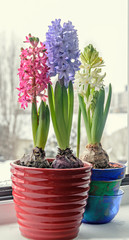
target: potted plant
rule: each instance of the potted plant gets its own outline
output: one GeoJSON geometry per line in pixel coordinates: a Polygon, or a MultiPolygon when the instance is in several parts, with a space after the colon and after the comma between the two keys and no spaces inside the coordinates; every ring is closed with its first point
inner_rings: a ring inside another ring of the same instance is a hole
{"type": "Polygon", "coordinates": [[[50,117],[48,105],[46,103],[46,91],[48,83],[52,84],[51,83],[50,78],[48,74],[49,69],[46,63],[47,59],[47,55],[45,46],[43,43],[39,42],[39,38],[32,37],[30,33],[26,39],[25,43],[30,43],[31,47],[30,45],[27,49],[21,48],[21,54],[20,56],[21,60],[20,67],[18,70],[19,79],[20,81],[18,91],[19,91],[18,96],[18,101],[21,105],[21,108],[25,109],[25,107],[28,107],[28,103],[32,103],[32,107],[31,114],[32,125],[33,141],[34,147],[33,151],[31,155],[24,155],[22,159],[19,162],[20,165],[30,167],[49,167],[49,162],[45,158],[45,153],[44,149],[46,144],[49,128],[50,121],[50,117]],[[37,106],[38,101],[37,97],[39,97],[41,101],[39,108],[39,110],[37,106]]]}
{"type": "MultiPolygon", "coordinates": [[[[106,121],[108,114],[111,100],[112,90],[111,83],[109,86],[109,90],[106,102],[105,104],[105,95],[104,78],[106,74],[101,74],[102,69],[104,62],[96,50],[90,43],[84,50],[81,54],[81,62],[80,71],[76,75],[76,83],[78,91],[79,99],[78,124],[78,131],[77,156],[79,157],[80,134],[81,118],[81,111],[83,116],[88,142],[85,152],[81,158],[83,162],[89,162],[93,165],[90,188],[89,195],[89,200],[90,202],[92,197],[92,205],[88,204],[86,208],[87,209],[84,215],[86,221],[90,222],[99,223],[106,222],[111,220],[111,218],[106,219],[105,214],[107,214],[107,208],[103,203],[104,211],[102,211],[102,204],[101,207],[101,211],[99,208],[99,218],[97,212],[92,212],[92,217],[91,215],[93,201],[97,211],[97,206],[99,206],[97,200],[100,195],[102,202],[104,202],[103,196],[109,196],[110,201],[105,198],[109,202],[108,206],[111,207],[111,196],[115,199],[118,198],[120,185],[125,173],[125,166],[121,164],[109,162],[109,157],[106,151],[102,147],[101,140],[106,121]],[[89,217],[87,216],[90,211],[89,217]]],[[[122,194],[120,191],[120,197],[122,194]]]]}
{"type": "Polygon", "coordinates": [[[73,83],[75,72],[79,70],[80,62],[78,59],[79,57],[78,40],[76,31],[74,27],[70,21],[68,23],[64,23],[62,28],[60,23],[60,19],[53,21],[51,26],[49,26],[49,30],[46,34],[46,44],[48,52],[48,65],[50,68],[50,74],[53,76],[57,75],[58,79],[56,83],[54,93],[52,87],[49,83],[48,90],[48,96],[50,109],[52,120],[53,125],[59,148],[58,153],[54,162],[53,163],[53,167],[58,168],[66,168],[83,167],[83,163],[77,158],[72,154],[72,150],[70,148],[70,136],[72,124],[74,101],[73,83]]]}
{"type": "MultiPolygon", "coordinates": [[[[32,104],[32,110],[31,114],[32,118],[32,125],[34,148],[32,154],[25,156],[19,160],[11,164],[13,196],[14,198],[16,212],[21,233],[24,237],[37,240],[40,239],[44,240],[71,239],[77,236],[84,211],[88,194],[91,172],[91,164],[87,163],[83,164],[80,160],[75,158],[69,148],[69,140],[72,122],[73,96],[73,92],[72,83],[70,83],[68,88],[71,93],[70,98],[68,102],[71,109],[67,129],[67,133],[64,138],[60,137],[61,130],[64,131],[60,121],[57,127],[61,129],[56,132],[56,137],[59,133],[58,141],[60,148],[60,156],[56,156],[56,160],[50,159],[45,159],[45,153],[44,151],[49,128],[49,108],[45,101],[46,97],[46,90],[49,83],[49,100],[52,120],[58,121],[55,114],[60,118],[59,110],[57,106],[61,103],[58,102],[61,96],[66,99],[64,95],[61,94],[67,94],[67,90],[63,85],[63,91],[59,82],[56,85],[55,95],[55,102],[53,102],[51,98],[52,90],[50,78],[49,76],[51,71],[50,64],[48,67],[48,60],[51,64],[49,47],[48,49],[49,54],[47,54],[46,47],[42,42],[40,48],[38,45],[40,39],[30,36],[25,40],[31,44],[29,48],[21,50],[21,63],[19,71],[20,82],[19,93],[19,101],[23,109],[30,101],[32,104]],[[69,166],[66,164],[68,156],[66,152],[66,159],[63,154],[63,161],[65,162],[62,167],[58,164],[61,158],[66,143],[70,155],[69,166]],[[41,99],[41,103],[38,110],[37,107],[38,95],[41,99]],[[50,106],[56,102],[56,105],[50,106]]],[[[60,21],[56,20],[49,29],[55,30],[55,36],[59,37],[58,28],[60,21]]],[[[64,41],[60,34],[60,44],[64,41]]],[[[51,42],[52,47],[56,41],[51,42]]],[[[47,35],[51,35],[49,31],[47,35]]],[[[51,48],[51,56],[53,54],[51,48]]],[[[67,111],[64,107],[63,111],[67,111]]],[[[69,28],[69,33],[72,32],[69,28]]],[[[48,40],[47,38],[46,45],[47,45],[48,40]]],[[[63,101],[63,103],[68,100],[63,101]]]]}

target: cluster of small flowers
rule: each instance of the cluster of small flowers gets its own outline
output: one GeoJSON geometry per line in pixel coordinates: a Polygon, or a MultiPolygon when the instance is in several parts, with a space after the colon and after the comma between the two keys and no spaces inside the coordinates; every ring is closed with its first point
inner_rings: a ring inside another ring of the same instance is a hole
{"type": "Polygon", "coordinates": [[[75,84],[77,92],[83,96],[84,96],[85,101],[87,104],[87,106],[88,108],[91,103],[95,92],[100,90],[104,85],[103,80],[106,75],[106,73],[102,74],[102,75],[100,74],[102,70],[101,67],[105,65],[102,64],[104,63],[102,59],[98,56],[98,52],[94,49],[91,51],[93,51],[91,55],[89,57],[89,51],[86,51],[92,48],[94,47],[91,45],[90,45],[83,51],[85,52],[81,54],[82,65],[81,63],[80,70],[76,73],[75,78],[75,84]],[[87,95],[87,91],[89,85],[90,87],[90,94],[87,95]],[[93,88],[93,92],[92,90],[93,88]]]}
{"type": "Polygon", "coordinates": [[[75,72],[79,70],[80,63],[79,58],[80,54],[79,50],[77,32],[74,28],[74,27],[70,21],[67,22],[69,23],[64,23],[62,28],[60,21],[61,23],[60,19],[53,21],[52,20],[52,25],[50,26],[48,31],[46,34],[46,45],[48,53],[48,65],[50,68],[50,76],[54,76],[58,73],[58,79],[62,81],[63,78],[64,84],[67,88],[70,80],[73,81],[74,79],[75,72]]]}
{"type": "Polygon", "coordinates": [[[21,108],[24,108],[28,106],[28,102],[33,102],[36,97],[36,96],[40,96],[44,101],[46,97],[45,92],[45,91],[49,82],[51,83],[50,78],[48,74],[49,69],[46,63],[47,59],[47,54],[46,49],[44,44],[40,42],[40,46],[38,46],[39,42],[39,39],[31,36],[31,34],[29,34],[29,35],[26,39],[25,43],[30,43],[31,45],[30,47],[25,49],[23,47],[21,50],[21,54],[20,56],[21,60],[20,67],[18,70],[19,79],[20,81],[18,91],[19,89],[18,100],[21,105],[21,108]]]}

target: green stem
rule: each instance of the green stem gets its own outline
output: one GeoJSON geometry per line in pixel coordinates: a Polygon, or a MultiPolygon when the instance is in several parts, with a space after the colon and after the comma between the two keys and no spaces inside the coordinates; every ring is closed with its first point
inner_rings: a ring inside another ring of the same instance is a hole
{"type": "Polygon", "coordinates": [[[86,104],[84,103],[84,99],[79,93],[78,97],[79,95],[79,103],[83,117],[86,130],[87,133],[88,143],[91,143],[91,136],[90,127],[90,123],[89,123],[87,114],[86,109],[86,104]]]}
{"type": "Polygon", "coordinates": [[[72,124],[73,115],[74,101],[74,97],[73,86],[72,81],[69,82],[68,91],[68,139],[70,139],[71,130],[72,124]]]}
{"type": "Polygon", "coordinates": [[[32,129],[33,139],[34,147],[36,147],[36,137],[38,126],[38,116],[36,107],[35,103],[32,103],[31,114],[32,129]]]}
{"type": "Polygon", "coordinates": [[[78,114],[78,118],[77,131],[77,154],[76,154],[79,159],[80,147],[80,138],[81,134],[80,130],[81,124],[81,109],[79,105],[78,114]]]}
{"type": "Polygon", "coordinates": [[[63,108],[63,114],[66,127],[68,130],[68,99],[67,90],[65,86],[63,84],[62,89],[62,94],[63,108]]]}

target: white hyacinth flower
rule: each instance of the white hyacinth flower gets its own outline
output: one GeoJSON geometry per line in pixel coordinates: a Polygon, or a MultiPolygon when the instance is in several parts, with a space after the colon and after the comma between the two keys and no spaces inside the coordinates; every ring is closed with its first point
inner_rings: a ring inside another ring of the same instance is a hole
{"type": "Polygon", "coordinates": [[[81,59],[82,63],[80,67],[80,70],[76,73],[75,78],[75,84],[78,94],[82,95],[84,98],[85,102],[87,105],[87,107],[89,107],[93,99],[94,93],[95,91],[99,91],[100,89],[104,87],[104,85],[103,80],[107,73],[101,74],[101,70],[102,71],[100,67],[104,67],[102,58],[99,57],[99,53],[96,50],[92,45],[89,45],[89,46],[85,48],[83,53],[81,55],[81,59]],[[90,87],[90,92],[87,97],[87,91],[89,85],[90,87]]]}

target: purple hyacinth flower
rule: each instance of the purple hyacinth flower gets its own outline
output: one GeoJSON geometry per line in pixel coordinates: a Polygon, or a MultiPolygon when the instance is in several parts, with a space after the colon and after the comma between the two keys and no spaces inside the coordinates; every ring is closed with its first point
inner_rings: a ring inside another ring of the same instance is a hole
{"type": "Polygon", "coordinates": [[[50,68],[50,76],[54,76],[58,73],[58,78],[59,80],[63,79],[64,83],[65,86],[68,87],[69,81],[74,81],[74,78],[75,72],[79,70],[80,63],[79,59],[80,53],[78,44],[78,40],[77,31],[72,24],[73,23],[69,21],[61,26],[61,19],[55,19],[57,20],[50,22],[52,23],[49,27],[48,31],[46,34],[46,41],[45,43],[47,48],[48,56],[48,65],[50,68]]]}

